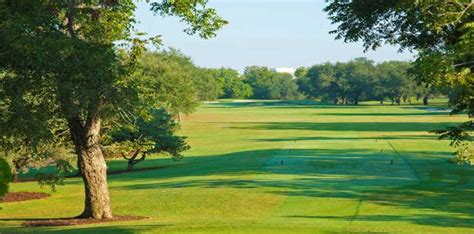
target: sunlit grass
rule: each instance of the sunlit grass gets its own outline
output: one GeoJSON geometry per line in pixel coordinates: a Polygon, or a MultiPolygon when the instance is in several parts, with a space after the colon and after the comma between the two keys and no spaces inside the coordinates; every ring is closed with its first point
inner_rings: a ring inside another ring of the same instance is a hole
{"type": "MultiPolygon", "coordinates": [[[[447,141],[439,141],[429,131],[465,121],[467,116],[449,116],[440,103],[430,107],[416,106],[365,105],[357,106],[334,106],[305,102],[261,102],[241,103],[228,100],[223,103],[210,103],[203,106],[195,113],[184,118],[180,134],[188,136],[192,148],[181,161],[175,162],[163,156],[150,158],[136,168],[164,166],[160,169],[108,176],[114,214],[148,216],[147,220],[81,226],[25,229],[18,227],[25,218],[47,218],[70,217],[80,213],[83,199],[81,180],[77,178],[66,179],[66,185],[46,199],[0,205],[0,231],[19,232],[55,231],[66,232],[204,232],[275,233],[328,231],[345,232],[437,232],[468,233],[474,230],[473,176],[474,171],[471,167],[454,165],[447,162],[452,150],[447,141]]],[[[35,182],[12,184],[12,191],[51,191],[47,188],[40,189],[35,182]]],[[[126,169],[126,161],[118,159],[109,162],[109,171],[126,169]]]]}

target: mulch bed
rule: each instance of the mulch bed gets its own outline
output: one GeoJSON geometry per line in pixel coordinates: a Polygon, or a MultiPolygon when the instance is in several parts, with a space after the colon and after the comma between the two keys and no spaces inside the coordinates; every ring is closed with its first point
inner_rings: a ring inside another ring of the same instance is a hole
{"type": "Polygon", "coordinates": [[[142,220],[147,218],[148,217],[134,216],[114,216],[114,218],[110,219],[105,219],[101,220],[95,219],[70,218],[52,219],[43,219],[29,220],[22,223],[22,226],[27,227],[34,227],[57,226],[67,226],[80,225],[93,224],[111,222],[123,221],[142,220]]]}
{"type": "Polygon", "coordinates": [[[46,198],[50,196],[49,194],[36,192],[9,192],[2,198],[0,200],[1,203],[7,203],[23,201],[46,198]]]}

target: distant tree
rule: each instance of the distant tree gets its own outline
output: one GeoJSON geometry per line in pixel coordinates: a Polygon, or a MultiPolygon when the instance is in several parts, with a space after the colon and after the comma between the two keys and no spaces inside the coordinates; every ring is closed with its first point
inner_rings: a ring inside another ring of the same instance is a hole
{"type": "Polygon", "coordinates": [[[347,63],[345,73],[340,79],[345,79],[345,83],[346,83],[348,87],[345,91],[347,97],[352,101],[354,105],[358,105],[361,100],[370,94],[373,90],[372,91],[374,80],[374,62],[365,58],[357,58],[347,63]]]}
{"type": "Polygon", "coordinates": [[[276,93],[272,94],[271,99],[278,99],[283,100],[298,99],[300,95],[298,91],[298,87],[295,81],[291,75],[286,73],[274,73],[272,77],[272,86],[270,87],[277,87],[276,93]]]}
{"type": "Polygon", "coordinates": [[[175,121],[172,115],[168,114],[164,109],[156,109],[150,111],[151,116],[148,118],[130,116],[130,121],[126,121],[108,131],[104,138],[103,143],[107,152],[115,154],[121,154],[128,162],[127,170],[131,171],[135,165],[145,160],[148,155],[152,153],[167,153],[177,160],[182,157],[181,153],[191,148],[186,142],[185,137],[174,135],[179,126],[175,121]]]}
{"type": "Polygon", "coordinates": [[[223,94],[222,88],[219,82],[213,77],[213,73],[212,69],[197,68],[192,72],[194,72],[193,79],[193,84],[197,91],[197,96],[199,100],[204,101],[211,101],[216,99],[223,94]]]}
{"type": "Polygon", "coordinates": [[[298,88],[296,83],[291,75],[284,73],[278,73],[266,67],[251,66],[246,68],[244,72],[245,82],[249,84],[252,88],[253,92],[253,98],[258,99],[293,99],[299,97],[298,88]]]}
{"type": "Polygon", "coordinates": [[[406,98],[411,97],[411,96],[414,91],[413,89],[416,88],[414,81],[408,73],[408,71],[411,66],[409,63],[405,62],[393,61],[389,61],[377,65],[376,70],[376,88],[377,92],[376,94],[379,100],[383,102],[384,99],[387,98],[394,104],[395,103],[399,105],[404,96],[406,98]]]}
{"type": "Polygon", "coordinates": [[[140,85],[142,89],[146,89],[149,91],[142,94],[147,96],[142,99],[151,102],[145,105],[151,106],[159,102],[159,106],[166,109],[180,120],[180,114],[190,114],[199,104],[197,90],[194,86],[194,81],[200,73],[195,72],[199,69],[194,65],[190,59],[177,50],[171,49],[152,53],[146,53],[140,61],[139,67],[134,75],[136,79],[135,84],[140,85]]]}
{"type": "Polygon", "coordinates": [[[213,74],[214,78],[218,81],[221,87],[222,87],[223,93],[219,98],[223,98],[244,99],[250,97],[252,94],[252,89],[250,85],[246,84],[240,76],[239,72],[236,70],[228,68],[221,68],[217,69],[213,69],[213,74]]]}
{"type": "Polygon", "coordinates": [[[244,72],[245,82],[251,86],[253,91],[253,95],[252,97],[256,99],[269,99],[270,97],[270,90],[268,90],[268,87],[271,82],[271,78],[273,74],[273,71],[266,67],[250,66],[252,67],[246,67],[244,72]]]}

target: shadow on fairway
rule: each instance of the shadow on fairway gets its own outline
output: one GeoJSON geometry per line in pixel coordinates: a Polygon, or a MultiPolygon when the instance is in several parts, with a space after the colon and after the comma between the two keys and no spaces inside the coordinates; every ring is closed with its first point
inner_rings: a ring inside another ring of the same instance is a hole
{"type": "Polygon", "coordinates": [[[207,189],[224,188],[249,189],[263,189],[265,192],[293,197],[338,198],[352,199],[374,204],[419,210],[425,214],[390,215],[377,213],[372,215],[362,214],[356,217],[343,217],[305,216],[299,218],[309,218],[352,219],[374,222],[379,221],[409,221],[417,224],[444,227],[474,227],[474,222],[468,222],[474,218],[474,204],[472,200],[474,193],[473,168],[453,165],[446,162],[449,152],[402,152],[404,159],[391,152],[380,153],[369,149],[284,149],[246,151],[208,157],[192,157],[184,159],[183,162],[162,170],[132,173],[116,179],[132,181],[137,180],[138,184],[123,186],[111,186],[111,190],[152,190],[186,188],[190,187],[207,189]],[[286,179],[274,179],[277,174],[291,176],[286,179]],[[219,179],[210,179],[203,176],[220,175],[219,179]],[[241,179],[241,176],[257,175],[252,178],[241,179]],[[284,160],[284,164],[280,165],[280,160],[284,160]],[[142,183],[147,180],[154,182],[142,183]]]}
{"type": "Polygon", "coordinates": [[[27,230],[24,228],[15,227],[9,228],[2,228],[2,232],[7,233],[33,233],[37,232],[44,233],[101,233],[111,233],[130,234],[140,232],[150,232],[155,231],[159,228],[165,227],[170,225],[125,225],[121,224],[123,225],[115,226],[86,227],[84,226],[72,226],[75,228],[66,229],[55,227],[44,227],[38,228],[40,227],[31,228],[27,230]]]}
{"type": "Polygon", "coordinates": [[[312,109],[322,108],[327,109],[362,108],[368,107],[365,105],[336,105],[324,104],[319,102],[313,101],[297,100],[281,101],[261,100],[263,101],[256,100],[249,102],[226,102],[210,103],[206,104],[206,108],[239,108],[264,107],[280,109],[299,109],[303,108],[312,109]]]}
{"type": "Polygon", "coordinates": [[[324,141],[357,140],[414,140],[412,139],[421,140],[434,140],[439,138],[435,135],[396,135],[394,136],[384,136],[362,137],[326,137],[322,136],[306,137],[300,137],[278,138],[256,139],[251,140],[253,141],[272,142],[284,142],[289,141],[287,142],[295,141],[299,142],[300,141],[311,141],[320,140],[324,141]]]}
{"type": "Polygon", "coordinates": [[[233,122],[233,124],[244,125],[248,126],[235,126],[230,128],[237,129],[260,130],[300,130],[323,131],[346,131],[369,132],[415,132],[419,131],[426,132],[439,129],[442,129],[449,126],[456,126],[461,123],[455,122],[435,122],[431,123],[425,122],[267,122],[263,123],[259,122],[233,122]]]}
{"type": "Polygon", "coordinates": [[[375,116],[379,117],[384,116],[441,116],[449,116],[449,112],[412,112],[408,113],[318,113],[314,115],[325,116],[356,116],[354,117],[361,116],[375,116]]]}

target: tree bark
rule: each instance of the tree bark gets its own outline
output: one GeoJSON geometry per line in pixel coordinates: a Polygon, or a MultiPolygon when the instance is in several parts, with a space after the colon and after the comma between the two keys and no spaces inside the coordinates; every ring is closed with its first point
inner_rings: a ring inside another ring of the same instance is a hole
{"type": "Polygon", "coordinates": [[[429,105],[429,100],[428,102],[429,98],[429,95],[425,95],[423,98],[423,105],[429,105]]]}
{"type": "Polygon", "coordinates": [[[128,160],[127,169],[127,171],[133,171],[133,167],[137,164],[145,160],[146,156],[146,153],[142,153],[142,155],[140,159],[136,160],[137,156],[142,152],[139,150],[135,151],[132,157],[128,158],[123,154],[122,155],[124,159],[128,160]]]}
{"type": "Polygon", "coordinates": [[[93,116],[87,120],[85,124],[82,124],[80,118],[76,116],[68,121],[72,138],[78,159],[78,164],[84,184],[85,194],[85,198],[84,211],[77,217],[81,218],[108,219],[113,218],[110,203],[107,179],[107,168],[105,160],[99,144],[101,121],[97,116],[93,116]]]}
{"type": "Polygon", "coordinates": [[[17,182],[18,180],[18,174],[19,174],[17,170],[13,169],[12,174],[12,182],[17,182]]]}

